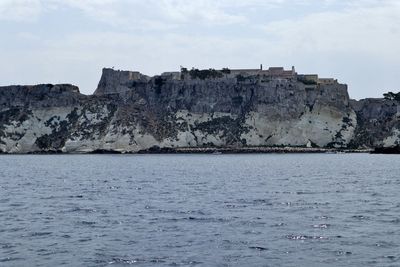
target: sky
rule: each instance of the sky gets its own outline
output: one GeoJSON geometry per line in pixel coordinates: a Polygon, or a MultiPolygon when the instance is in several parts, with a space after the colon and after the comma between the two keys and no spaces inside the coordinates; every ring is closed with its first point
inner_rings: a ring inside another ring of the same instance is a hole
{"type": "Polygon", "coordinates": [[[281,66],[289,69],[294,65],[298,73],[316,73],[323,77],[333,77],[348,85],[350,97],[357,99],[369,97],[380,97],[387,91],[400,91],[399,79],[400,75],[400,1],[396,0],[159,0],[0,0],[0,85],[51,83],[71,83],[79,86],[82,93],[91,94],[96,89],[103,67],[113,67],[117,69],[138,71],[148,75],[155,75],[167,71],[177,71],[182,66],[189,68],[259,68],[261,63],[264,67],[281,66]]]}

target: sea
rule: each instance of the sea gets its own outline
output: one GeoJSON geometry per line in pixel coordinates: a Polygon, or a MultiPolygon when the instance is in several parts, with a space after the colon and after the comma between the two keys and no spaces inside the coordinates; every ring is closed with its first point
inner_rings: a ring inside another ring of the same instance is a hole
{"type": "Polygon", "coordinates": [[[157,155],[0,155],[0,266],[275,266],[400,266],[400,155],[344,154],[233,154],[209,155],[191,154],[161,154],[157,155]]]}

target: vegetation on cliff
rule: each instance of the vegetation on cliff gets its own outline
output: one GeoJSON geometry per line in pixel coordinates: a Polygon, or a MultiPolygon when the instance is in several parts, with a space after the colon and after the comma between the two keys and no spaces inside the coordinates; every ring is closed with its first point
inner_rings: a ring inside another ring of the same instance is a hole
{"type": "Polygon", "coordinates": [[[192,68],[191,70],[187,70],[187,68],[181,68],[181,72],[183,75],[188,74],[190,75],[191,79],[195,79],[197,78],[202,80],[209,79],[218,78],[222,78],[224,73],[228,73],[228,69],[224,69],[223,71],[218,71],[214,69],[210,68],[211,69],[198,70],[200,69],[192,68]]]}
{"type": "Polygon", "coordinates": [[[400,103],[400,92],[397,93],[390,92],[383,94],[384,98],[384,99],[391,100],[399,101],[400,103]]]}

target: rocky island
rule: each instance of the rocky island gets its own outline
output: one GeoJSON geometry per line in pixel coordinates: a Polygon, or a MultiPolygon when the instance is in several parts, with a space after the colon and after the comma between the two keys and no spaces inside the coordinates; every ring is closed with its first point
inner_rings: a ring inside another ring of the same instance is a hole
{"type": "Polygon", "coordinates": [[[77,87],[69,84],[44,84],[32,86],[10,86],[0,87],[0,153],[49,153],[53,152],[76,153],[110,152],[123,153],[156,152],[164,151],[175,152],[211,152],[216,150],[242,152],[260,152],[288,150],[317,152],[331,149],[348,150],[367,150],[376,147],[393,147],[400,144],[400,103],[396,99],[374,98],[359,100],[350,99],[346,85],[330,78],[320,78],[316,75],[298,74],[295,69],[271,68],[264,70],[262,66],[258,69],[241,69],[203,70],[182,68],[177,72],[168,72],[152,77],[136,72],[104,68],[97,88],[93,95],[82,95],[77,87]]]}

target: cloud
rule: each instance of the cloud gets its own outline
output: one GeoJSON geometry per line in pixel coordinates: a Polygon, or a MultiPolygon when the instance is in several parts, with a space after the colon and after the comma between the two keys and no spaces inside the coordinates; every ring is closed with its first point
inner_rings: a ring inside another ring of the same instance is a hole
{"type": "Polygon", "coordinates": [[[247,20],[245,11],[250,9],[259,8],[266,9],[275,8],[289,1],[287,0],[249,0],[245,1],[237,0],[198,0],[194,1],[190,0],[124,0],[2,0],[0,3],[0,19],[5,20],[32,21],[36,19],[47,12],[54,12],[63,8],[67,8],[78,10],[90,18],[96,20],[113,25],[126,26],[133,22],[141,24],[149,24],[148,20],[174,24],[199,23],[223,25],[228,25],[238,23],[242,23],[247,20]],[[234,9],[235,12],[229,11],[234,9]]]}
{"type": "Polygon", "coordinates": [[[350,8],[342,12],[325,12],[309,15],[296,20],[288,19],[270,23],[264,27],[265,33],[273,40],[289,51],[299,51],[312,53],[329,52],[338,52],[369,54],[371,56],[379,56],[386,57],[389,61],[393,56],[393,52],[400,46],[400,24],[394,22],[400,21],[400,3],[396,2],[392,2],[386,6],[374,7],[350,8]]]}
{"type": "Polygon", "coordinates": [[[0,3],[0,20],[11,21],[32,21],[36,19],[40,15],[41,11],[41,4],[40,0],[2,0],[0,3]]]}
{"type": "Polygon", "coordinates": [[[114,23],[118,21],[121,17],[118,9],[120,1],[116,0],[41,0],[44,6],[52,6],[52,9],[55,10],[64,8],[68,8],[78,10],[90,18],[105,22],[114,23]]]}

